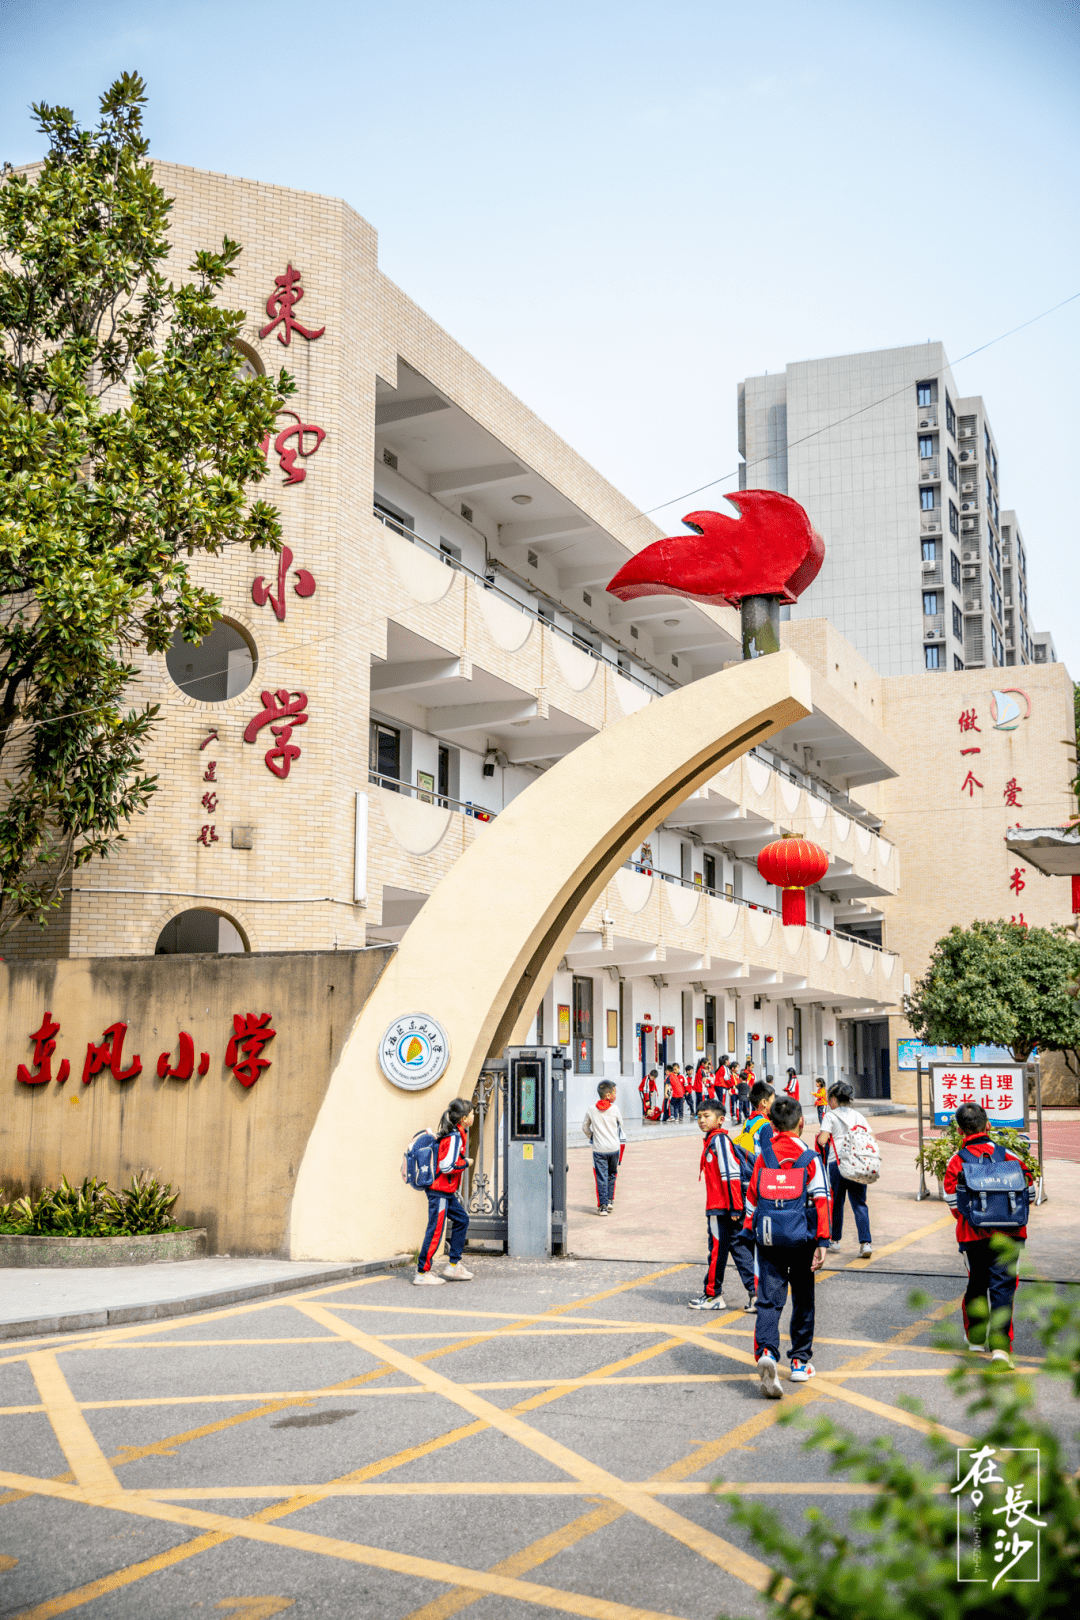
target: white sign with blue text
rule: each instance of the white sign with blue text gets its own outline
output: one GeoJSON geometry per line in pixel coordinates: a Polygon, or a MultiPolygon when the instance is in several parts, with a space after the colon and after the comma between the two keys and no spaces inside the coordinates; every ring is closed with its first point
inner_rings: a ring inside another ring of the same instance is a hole
{"type": "Polygon", "coordinates": [[[991,1123],[1023,1128],[1025,1072],[1024,1065],[969,1064],[955,1063],[932,1063],[931,1075],[933,1122],[935,1126],[946,1126],[951,1123],[954,1112],[963,1103],[974,1103],[984,1108],[991,1123]]]}

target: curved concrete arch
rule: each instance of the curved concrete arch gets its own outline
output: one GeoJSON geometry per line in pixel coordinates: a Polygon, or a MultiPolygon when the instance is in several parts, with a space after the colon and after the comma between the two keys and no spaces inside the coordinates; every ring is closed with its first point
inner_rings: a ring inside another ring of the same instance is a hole
{"type": "Polygon", "coordinates": [[[427,1203],[402,1183],[398,1170],[405,1143],[418,1128],[433,1127],[452,1096],[469,1092],[486,1058],[523,1039],[551,974],[596,898],[647,832],[725,764],[811,712],[810,671],[791,652],[783,651],[715,674],[650,704],[592,737],[536,781],[467,849],[425,903],[365,1004],[331,1080],[297,1174],[289,1249],[295,1258],[345,1259],[382,1256],[419,1243],[427,1203]],[[422,1094],[404,1094],[387,1083],[377,1062],[379,1041],[392,1021],[409,1012],[423,1012],[439,1020],[450,1036],[451,1062],[438,1083],[422,1094]]]}

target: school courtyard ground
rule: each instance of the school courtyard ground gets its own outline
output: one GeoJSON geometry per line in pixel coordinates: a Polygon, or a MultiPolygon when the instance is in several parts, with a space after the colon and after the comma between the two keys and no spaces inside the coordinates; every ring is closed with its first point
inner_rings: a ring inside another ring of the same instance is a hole
{"type": "MultiPolygon", "coordinates": [[[[871,1193],[876,1255],[862,1263],[852,1237],[818,1281],[815,1381],[764,1403],[752,1364],[752,1320],[739,1309],[704,1316],[685,1309],[700,1280],[702,1229],[695,1139],[684,1136],[630,1143],[612,1218],[587,1214],[588,1153],[571,1153],[572,1258],[541,1263],[470,1257],[475,1281],[428,1291],[411,1288],[407,1266],[344,1280],[311,1277],[296,1291],[174,1317],[0,1342],[0,1616],[36,1620],[67,1614],[166,1620],[191,1613],[402,1620],[523,1620],[560,1613],[614,1620],[761,1615],[767,1570],[713,1482],[761,1500],[795,1530],[812,1502],[840,1520],[868,1497],[834,1477],[778,1418],[793,1406],[828,1415],[863,1437],[885,1435],[908,1454],[921,1454],[926,1420],[899,1403],[915,1395],[960,1447],[968,1437],[965,1409],[944,1380],[954,1358],[931,1344],[936,1329],[956,1312],[963,1285],[941,1203],[915,1203],[910,1144],[884,1140],[885,1175],[871,1193]],[[930,1303],[910,1304],[917,1283],[930,1303]]],[[[1067,1233],[1076,1216],[1075,1159],[1047,1160],[1050,1201],[1033,1214],[1030,1259],[1047,1276],[1079,1280],[1067,1233]]],[[[192,1278],[242,1278],[245,1262],[193,1262],[192,1278]]],[[[1,1280],[47,1307],[49,1284],[9,1272],[1,1280]]],[[[102,1274],[78,1283],[83,1304],[120,1286],[102,1274]]],[[[1037,1373],[1036,1346],[1022,1327],[1016,1342],[1019,1362],[1037,1373]]],[[[145,1267],[144,1293],[160,1292],[162,1267],[145,1267]]],[[[888,1120],[887,1138],[909,1126],[888,1120]]]]}

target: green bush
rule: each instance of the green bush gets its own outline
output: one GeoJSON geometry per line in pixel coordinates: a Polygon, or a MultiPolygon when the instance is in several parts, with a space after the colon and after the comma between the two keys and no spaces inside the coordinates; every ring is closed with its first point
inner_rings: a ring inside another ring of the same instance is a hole
{"type": "Polygon", "coordinates": [[[171,1183],[164,1185],[145,1172],[133,1177],[128,1187],[114,1193],[103,1178],[86,1177],[78,1188],[62,1176],[60,1186],[6,1202],[0,1196],[0,1234],[83,1237],[88,1236],[124,1236],[159,1233],[178,1229],[170,1214],[180,1192],[173,1192],[171,1183]]]}
{"type": "MultiPolygon", "coordinates": [[[[962,1138],[954,1120],[951,1122],[940,1137],[926,1138],[915,1158],[915,1165],[943,1182],[946,1167],[951,1157],[962,1146],[962,1138]]],[[[1037,1180],[1041,1174],[1041,1168],[1031,1149],[1028,1139],[1014,1127],[990,1125],[989,1134],[992,1142],[1000,1144],[1016,1153],[1037,1180]]]]}
{"type": "MultiPolygon", "coordinates": [[[[990,1445],[999,1455],[1013,1448],[1038,1448],[1040,1461],[1041,1577],[1037,1582],[1003,1584],[994,1591],[986,1580],[973,1581],[971,1529],[959,1526],[956,1500],[949,1492],[956,1470],[955,1446],[938,1434],[926,1437],[926,1462],[912,1462],[883,1436],[868,1445],[826,1418],[814,1423],[804,1449],[825,1453],[831,1472],[868,1484],[874,1491],[870,1506],[855,1510],[848,1525],[836,1525],[816,1505],[807,1509],[803,1533],[792,1535],[764,1504],[723,1493],[734,1521],[744,1526],[775,1572],[768,1592],[771,1613],[807,1620],[1053,1620],[1074,1620],[1080,1588],[1080,1491],[1060,1434],[1039,1416],[1031,1374],[984,1361],[975,1368],[960,1350],[960,1336],[954,1328],[934,1342],[958,1352],[958,1364],[948,1377],[955,1391],[970,1396],[967,1407],[972,1449],[990,1445]]],[[[1027,1286],[1018,1314],[1032,1320],[1045,1351],[1040,1377],[1071,1380],[1073,1397],[1080,1392],[1080,1303],[1046,1285],[1027,1286]]],[[[1042,1409],[1060,1412],[1067,1403],[1068,1391],[1042,1388],[1042,1409]]],[[[1000,1464],[1005,1481],[1019,1481],[1010,1457],[1000,1464]]],[[[924,1308],[926,1297],[914,1295],[912,1308],[924,1308]]],[[[801,1421],[796,1409],[779,1421],[801,1421]]]]}

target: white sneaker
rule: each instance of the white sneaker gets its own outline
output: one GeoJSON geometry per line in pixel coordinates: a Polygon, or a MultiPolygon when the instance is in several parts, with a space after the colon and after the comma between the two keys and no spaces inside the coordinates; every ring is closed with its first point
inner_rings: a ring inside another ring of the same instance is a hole
{"type": "Polygon", "coordinates": [[[1012,1368],[1014,1364],[1012,1357],[1004,1349],[998,1348],[991,1352],[991,1362],[1004,1362],[1008,1367],[1012,1368]]]}
{"type": "Polygon", "coordinates": [[[763,1352],[758,1361],[758,1368],[762,1394],[769,1399],[782,1399],[782,1389],[778,1374],[777,1364],[769,1352],[763,1352]]]}
{"type": "Polygon", "coordinates": [[[986,1353],[986,1348],[985,1343],[980,1344],[972,1342],[965,1337],[965,1346],[967,1350],[977,1353],[986,1353]]]}
{"type": "Polygon", "coordinates": [[[792,1383],[805,1383],[815,1376],[815,1369],[812,1362],[795,1357],[791,1362],[790,1379],[792,1383]]]}
{"type": "Polygon", "coordinates": [[[688,1300],[688,1308],[698,1310],[724,1310],[728,1308],[722,1296],[708,1296],[703,1294],[688,1300]]]}
{"type": "Polygon", "coordinates": [[[447,1264],[442,1277],[448,1281],[468,1281],[473,1280],[473,1274],[460,1262],[447,1264]]]}
{"type": "Polygon", "coordinates": [[[872,1256],[873,1249],[871,1243],[863,1243],[860,1247],[859,1258],[868,1258],[872,1256]]]}
{"type": "Polygon", "coordinates": [[[413,1281],[414,1285],[427,1286],[442,1285],[446,1279],[432,1271],[422,1272],[418,1271],[414,1274],[413,1281]]]}

